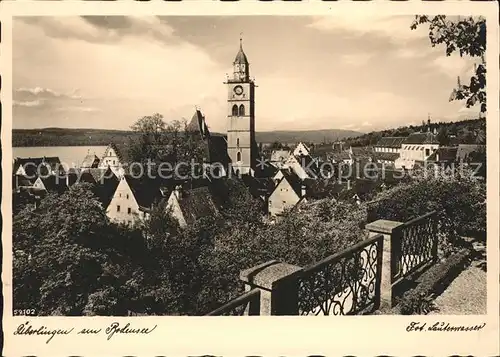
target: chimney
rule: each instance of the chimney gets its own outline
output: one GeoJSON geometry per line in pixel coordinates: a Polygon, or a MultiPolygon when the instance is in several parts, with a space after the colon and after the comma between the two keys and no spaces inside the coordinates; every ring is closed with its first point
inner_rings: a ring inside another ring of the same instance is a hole
{"type": "Polygon", "coordinates": [[[178,201],[181,198],[182,194],[182,187],[179,185],[178,184],[175,188],[174,192],[175,196],[177,199],[178,201]]]}
{"type": "Polygon", "coordinates": [[[301,197],[305,197],[306,193],[306,186],[303,182],[301,186],[301,197]]]}

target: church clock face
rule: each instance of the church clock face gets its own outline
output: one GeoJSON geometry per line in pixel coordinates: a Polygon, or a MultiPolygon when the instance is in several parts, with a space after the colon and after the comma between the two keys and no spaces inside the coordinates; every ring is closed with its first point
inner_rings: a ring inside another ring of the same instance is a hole
{"type": "Polygon", "coordinates": [[[243,89],[242,86],[238,85],[239,86],[235,86],[234,89],[235,94],[240,95],[243,93],[243,89]]]}

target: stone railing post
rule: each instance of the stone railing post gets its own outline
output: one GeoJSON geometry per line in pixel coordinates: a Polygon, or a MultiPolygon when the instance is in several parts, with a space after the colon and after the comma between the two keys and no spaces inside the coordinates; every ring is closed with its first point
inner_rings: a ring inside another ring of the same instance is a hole
{"type": "Polygon", "coordinates": [[[386,220],[377,220],[366,225],[365,227],[369,232],[369,237],[379,234],[384,235],[382,262],[381,282],[380,293],[380,309],[393,308],[393,278],[399,270],[400,245],[399,228],[403,224],[402,222],[386,220]]]}
{"type": "Polygon", "coordinates": [[[240,278],[245,284],[245,292],[255,288],[260,289],[260,316],[279,315],[298,315],[297,302],[297,289],[294,277],[303,269],[299,266],[283,263],[273,260],[245,270],[241,271],[240,278]]]}

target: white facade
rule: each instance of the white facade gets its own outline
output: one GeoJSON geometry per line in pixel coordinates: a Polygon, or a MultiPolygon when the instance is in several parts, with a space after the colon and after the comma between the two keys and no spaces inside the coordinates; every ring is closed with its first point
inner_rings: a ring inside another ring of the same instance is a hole
{"type": "Polygon", "coordinates": [[[106,214],[111,221],[118,223],[132,224],[137,219],[147,218],[147,213],[140,211],[139,206],[125,177],[122,177],[110,202],[106,210],[106,214]]]}
{"type": "Polygon", "coordinates": [[[120,160],[118,154],[112,145],[108,145],[100,162],[98,167],[105,169],[109,167],[118,178],[123,177],[124,172],[123,168],[123,164],[120,160]]]}
{"type": "Polygon", "coordinates": [[[308,156],[310,155],[310,151],[308,147],[307,149],[307,146],[301,142],[299,142],[299,143],[294,150],[293,153],[294,156],[308,156]]]}
{"type": "Polygon", "coordinates": [[[416,161],[420,161],[422,162],[426,161],[429,156],[439,148],[439,144],[402,144],[402,148],[400,153],[400,157],[396,160],[394,164],[396,169],[406,168],[407,169],[413,169],[416,161]]]}
{"type": "Polygon", "coordinates": [[[273,216],[280,215],[283,211],[287,209],[292,208],[300,201],[300,198],[285,177],[279,183],[271,194],[268,200],[268,210],[270,215],[273,216]]]}

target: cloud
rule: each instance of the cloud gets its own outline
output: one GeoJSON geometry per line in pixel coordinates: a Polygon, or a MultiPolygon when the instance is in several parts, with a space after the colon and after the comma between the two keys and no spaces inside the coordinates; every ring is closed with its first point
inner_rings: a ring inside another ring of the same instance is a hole
{"type": "Polygon", "coordinates": [[[160,42],[170,43],[174,41],[173,30],[167,22],[157,17],[95,16],[69,17],[60,16],[58,17],[21,17],[17,19],[22,22],[37,27],[47,35],[52,38],[67,39],[76,39],[82,41],[93,43],[117,43],[123,40],[124,37],[147,38],[160,42]]]}
{"type": "Polygon", "coordinates": [[[362,36],[368,34],[372,34],[389,38],[400,41],[406,41],[412,39],[420,38],[427,35],[425,31],[413,30],[410,29],[414,16],[392,16],[384,17],[369,15],[351,15],[349,16],[328,16],[315,18],[308,26],[317,30],[330,32],[333,31],[347,31],[354,36],[362,36]]]}
{"type": "Polygon", "coordinates": [[[440,56],[435,58],[432,62],[431,65],[442,73],[450,77],[455,78],[458,76],[465,76],[472,73],[474,61],[467,57],[461,57],[457,54],[453,54],[450,56],[440,56]]]}
{"type": "Polygon", "coordinates": [[[369,122],[366,121],[361,124],[361,125],[365,127],[367,126],[371,126],[373,125],[369,122]]]}
{"type": "Polygon", "coordinates": [[[13,106],[22,107],[37,107],[43,105],[43,101],[41,100],[25,101],[21,101],[13,100],[13,106]]]}
{"type": "Polygon", "coordinates": [[[60,98],[81,99],[81,96],[77,94],[77,90],[67,94],[61,93],[48,88],[37,87],[29,88],[22,87],[14,90],[14,97],[35,97],[43,99],[60,98]]]}
{"type": "Polygon", "coordinates": [[[62,107],[55,109],[58,111],[80,112],[85,112],[89,113],[94,112],[101,112],[102,110],[98,108],[93,107],[73,106],[68,106],[66,107],[62,107]]]}
{"type": "Polygon", "coordinates": [[[347,64],[354,66],[360,66],[364,65],[368,63],[372,56],[371,54],[363,53],[360,53],[356,54],[346,54],[341,57],[342,61],[347,64]]]}

